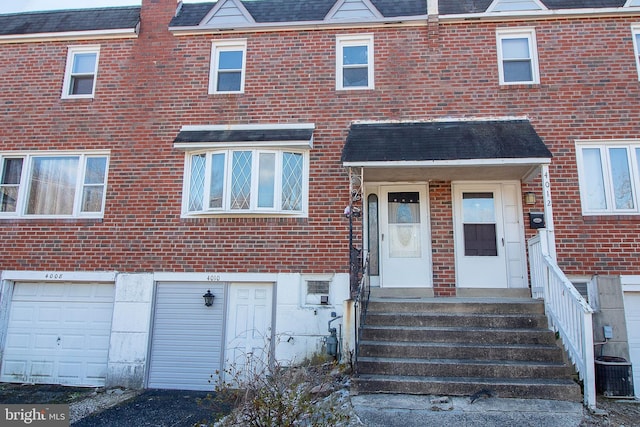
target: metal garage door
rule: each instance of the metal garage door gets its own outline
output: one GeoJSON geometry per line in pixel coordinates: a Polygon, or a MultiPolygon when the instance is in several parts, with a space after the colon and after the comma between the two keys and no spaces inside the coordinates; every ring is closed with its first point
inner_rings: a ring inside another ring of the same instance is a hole
{"type": "Polygon", "coordinates": [[[626,318],[630,357],[632,363],[633,377],[635,392],[635,397],[640,397],[640,292],[625,292],[624,297],[625,316],[626,318]]]}
{"type": "Polygon", "coordinates": [[[114,284],[82,283],[16,283],[14,289],[10,307],[9,320],[0,379],[7,382],[24,382],[90,386],[104,386],[106,377],[109,345],[114,296],[114,284]]]}
{"type": "Polygon", "coordinates": [[[198,390],[213,390],[217,376],[216,371],[221,370],[224,308],[224,284],[220,283],[187,284],[183,283],[157,283],[151,349],[148,377],[148,388],[155,388],[198,390]],[[206,307],[202,296],[209,288],[215,296],[213,307],[206,307]]]}

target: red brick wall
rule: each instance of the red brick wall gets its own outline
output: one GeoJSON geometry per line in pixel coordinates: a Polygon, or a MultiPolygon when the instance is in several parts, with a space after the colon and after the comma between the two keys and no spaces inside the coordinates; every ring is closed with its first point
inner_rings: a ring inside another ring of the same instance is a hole
{"type": "MultiPolygon", "coordinates": [[[[175,8],[173,2],[145,0],[144,6],[156,8],[143,13],[141,33],[138,40],[98,41],[101,47],[98,81],[95,100],[60,100],[68,43],[52,42],[0,46],[3,59],[1,138],[3,150],[111,148],[111,160],[104,220],[0,220],[0,269],[112,270],[127,271],[348,272],[348,222],[341,214],[348,201],[348,179],[339,159],[350,123],[355,120],[418,120],[448,117],[480,117],[527,116],[554,155],[551,171],[559,262],[570,273],[640,273],[637,263],[640,229],[640,216],[586,218],[581,215],[574,148],[575,138],[636,138],[640,133],[639,86],[630,31],[634,18],[555,20],[507,24],[536,28],[542,84],[499,87],[496,56],[495,23],[439,24],[438,28],[415,27],[183,36],[175,37],[166,30],[175,8]],[[316,124],[310,171],[309,218],[300,219],[227,218],[180,219],[184,154],[173,148],[173,140],[182,125],[281,123],[312,122],[316,124]],[[374,33],[375,52],[375,91],[335,91],[335,34],[374,33]],[[207,95],[211,40],[246,37],[248,46],[245,94],[239,95],[207,95]]],[[[444,295],[454,282],[449,181],[431,183],[434,281],[444,295]]],[[[539,190],[539,182],[525,188],[539,190]]]]}

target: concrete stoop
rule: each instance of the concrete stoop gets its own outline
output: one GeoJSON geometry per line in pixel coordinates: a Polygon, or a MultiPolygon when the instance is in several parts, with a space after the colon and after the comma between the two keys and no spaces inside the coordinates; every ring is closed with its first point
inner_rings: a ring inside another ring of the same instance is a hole
{"type": "Polygon", "coordinates": [[[428,298],[406,299],[375,298],[370,301],[368,313],[362,330],[356,376],[353,387],[354,393],[396,393],[416,395],[470,396],[480,392],[495,398],[551,399],[580,402],[582,397],[579,385],[573,380],[571,367],[566,364],[563,350],[556,345],[554,333],[548,329],[542,302],[529,299],[432,299],[428,298]]]}
{"type": "Polygon", "coordinates": [[[457,397],[426,395],[420,396],[387,394],[389,395],[359,395],[351,397],[351,402],[360,422],[368,427],[386,427],[477,426],[560,427],[575,427],[580,426],[584,417],[584,407],[578,402],[559,401],[544,399],[507,399],[491,397],[478,399],[472,402],[468,397],[457,397]]]}

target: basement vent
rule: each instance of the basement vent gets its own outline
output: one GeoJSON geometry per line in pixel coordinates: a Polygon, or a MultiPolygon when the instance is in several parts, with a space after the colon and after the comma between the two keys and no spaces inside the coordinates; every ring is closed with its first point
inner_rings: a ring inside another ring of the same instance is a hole
{"type": "Polygon", "coordinates": [[[317,305],[329,305],[329,297],[330,281],[320,280],[306,280],[307,286],[307,291],[306,304],[317,305]]]}

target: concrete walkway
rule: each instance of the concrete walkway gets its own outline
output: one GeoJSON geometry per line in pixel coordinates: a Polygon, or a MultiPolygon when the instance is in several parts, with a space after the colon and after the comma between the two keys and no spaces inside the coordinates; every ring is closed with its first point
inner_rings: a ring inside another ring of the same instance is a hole
{"type": "Polygon", "coordinates": [[[583,416],[583,404],[576,402],[556,401],[552,400],[481,398],[472,403],[465,397],[446,397],[373,394],[375,395],[360,395],[351,397],[352,404],[356,413],[366,427],[425,427],[434,426],[441,427],[490,426],[539,427],[567,427],[580,426],[583,416]]]}

